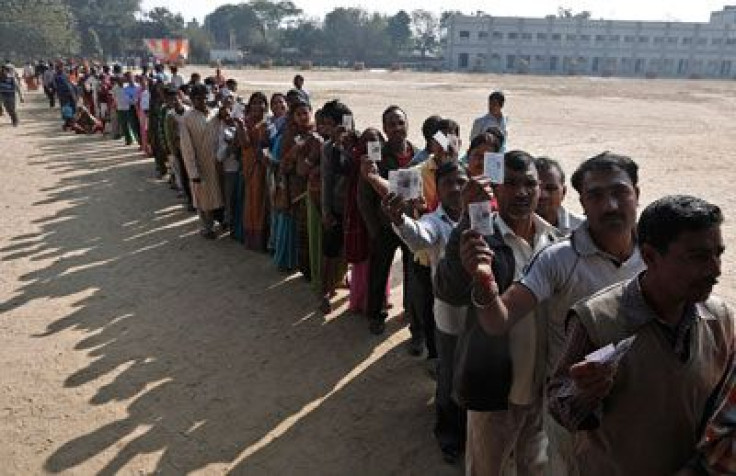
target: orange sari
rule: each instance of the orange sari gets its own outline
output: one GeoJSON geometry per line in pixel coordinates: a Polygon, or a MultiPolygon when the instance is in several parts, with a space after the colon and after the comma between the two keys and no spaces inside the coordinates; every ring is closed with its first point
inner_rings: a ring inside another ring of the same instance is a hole
{"type": "Polygon", "coordinates": [[[268,239],[268,226],[269,200],[266,177],[267,173],[267,159],[263,153],[263,148],[267,146],[267,134],[266,123],[263,121],[255,125],[247,124],[247,143],[242,146],[242,168],[244,180],[243,236],[246,248],[258,251],[265,251],[268,239]]]}

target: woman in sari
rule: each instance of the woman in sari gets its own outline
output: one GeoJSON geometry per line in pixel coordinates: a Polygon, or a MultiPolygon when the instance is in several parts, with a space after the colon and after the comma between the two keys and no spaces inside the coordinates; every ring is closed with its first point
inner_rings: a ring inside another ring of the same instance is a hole
{"type": "Polygon", "coordinates": [[[243,240],[246,248],[257,251],[265,251],[268,238],[268,225],[269,203],[266,177],[268,165],[268,130],[265,118],[268,101],[265,95],[260,92],[254,92],[249,99],[245,118],[239,129],[239,140],[241,145],[244,186],[243,240]]]}
{"type": "MultiPolygon", "coordinates": [[[[349,311],[356,313],[362,313],[366,310],[370,265],[370,234],[361,213],[358,202],[359,188],[371,186],[361,180],[361,161],[367,154],[367,143],[377,141],[385,143],[383,136],[379,130],[372,128],[367,128],[360,136],[352,151],[352,163],[348,180],[344,216],[345,250],[346,261],[351,265],[350,284],[349,311]]],[[[387,282],[386,295],[387,302],[390,289],[390,278],[387,282]]]]}
{"type": "Polygon", "coordinates": [[[310,279],[306,209],[307,181],[298,171],[303,171],[304,160],[310,155],[310,149],[314,149],[315,154],[319,154],[319,144],[314,137],[311,108],[306,102],[296,101],[289,108],[288,124],[280,145],[280,155],[278,179],[276,186],[275,203],[281,214],[277,223],[277,235],[275,260],[280,269],[289,271],[297,267],[306,279],[310,279]]]}
{"type": "Polygon", "coordinates": [[[276,151],[280,144],[280,141],[286,126],[287,110],[288,109],[285,96],[280,93],[274,93],[271,97],[270,103],[271,115],[267,118],[268,125],[269,145],[269,165],[267,175],[267,181],[271,211],[269,215],[269,237],[267,248],[271,253],[275,253],[276,247],[276,215],[279,213],[275,206],[274,200],[276,185],[276,177],[278,170],[278,163],[276,157],[276,151]]]}

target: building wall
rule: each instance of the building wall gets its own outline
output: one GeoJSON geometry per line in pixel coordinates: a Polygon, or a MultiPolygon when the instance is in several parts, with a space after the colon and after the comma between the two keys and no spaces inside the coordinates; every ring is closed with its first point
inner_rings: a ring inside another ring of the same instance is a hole
{"type": "Polygon", "coordinates": [[[555,18],[524,18],[481,16],[454,16],[450,23],[446,53],[447,67],[452,70],[504,73],[561,74],[668,77],[696,77],[729,78],[736,77],[736,7],[726,7],[722,12],[714,12],[709,23],[617,21],[555,18]]]}

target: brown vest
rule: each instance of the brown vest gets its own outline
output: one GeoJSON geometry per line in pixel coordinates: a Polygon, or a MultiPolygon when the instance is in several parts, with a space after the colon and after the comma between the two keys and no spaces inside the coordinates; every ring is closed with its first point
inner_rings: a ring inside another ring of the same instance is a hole
{"type": "Polygon", "coordinates": [[[676,355],[661,326],[654,320],[656,316],[646,304],[639,289],[638,278],[628,282],[615,285],[574,306],[573,310],[581,320],[596,348],[617,342],[633,334],[638,335],[632,347],[620,363],[612,391],[603,402],[602,420],[598,429],[576,434],[576,461],[580,475],[652,476],[671,475],[683,467],[692,455],[698,438],[698,430],[708,398],[725,372],[733,349],[734,335],[734,320],[731,310],[715,296],[696,306],[697,316],[690,333],[688,362],[682,362],[676,355]]]}

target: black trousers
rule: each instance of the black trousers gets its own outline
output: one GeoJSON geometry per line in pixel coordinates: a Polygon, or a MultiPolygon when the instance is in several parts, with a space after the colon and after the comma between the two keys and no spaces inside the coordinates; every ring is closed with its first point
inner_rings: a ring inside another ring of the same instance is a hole
{"type": "Polygon", "coordinates": [[[436,329],[435,334],[438,355],[437,372],[437,384],[435,401],[436,419],[434,433],[441,450],[453,452],[458,455],[464,450],[466,437],[466,410],[459,407],[452,397],[455,354],[458,338],[457,336],[448,334],[436,329]]]}
{"type": "Polygon", "coordinates": [[[46,86],[44,86],[44,91],[48,99],[50,108],[53,108],[55,105],[55,92],[53,88],[50,88],[46,86]]]}
{"type": "Polygon", "coordinates": [[[428,353],[428,358],[434,358],[438,355],[435,343],[435,327],[433,307],[434,301],[434,297],[432,283],[431,268],[420,264],[415,261],[412,264],[412,275],[410,281],[410,289],[409,293],[410,297],[411,312],[409,313],[410,321],[410,330],[413,339],[417,339],[424,340],[428,353]]]}
{"type": "Polygon", "coordinates": [[[188,205],[193,205],[193,197],[192,193],[190,180],[181,154],[177,152],[174,155],[177,162],[181,177],[182,185],[185,194],[187,198],[188,205]]]}
{"type": "Polygon", "coordinates": [[[408,312],[410,308],[406,305],[409,301],[410,284],[413,256],[411,252],[390,227],[382,226],[377,237],[372,244],[372,253],[370,261],[369,290],[367,301],[366,316],[371,320],[386,320],[387,314],[383,309],[386,287],[396,249],[401,247],[403,268],[404,309],[408,312]]]}

